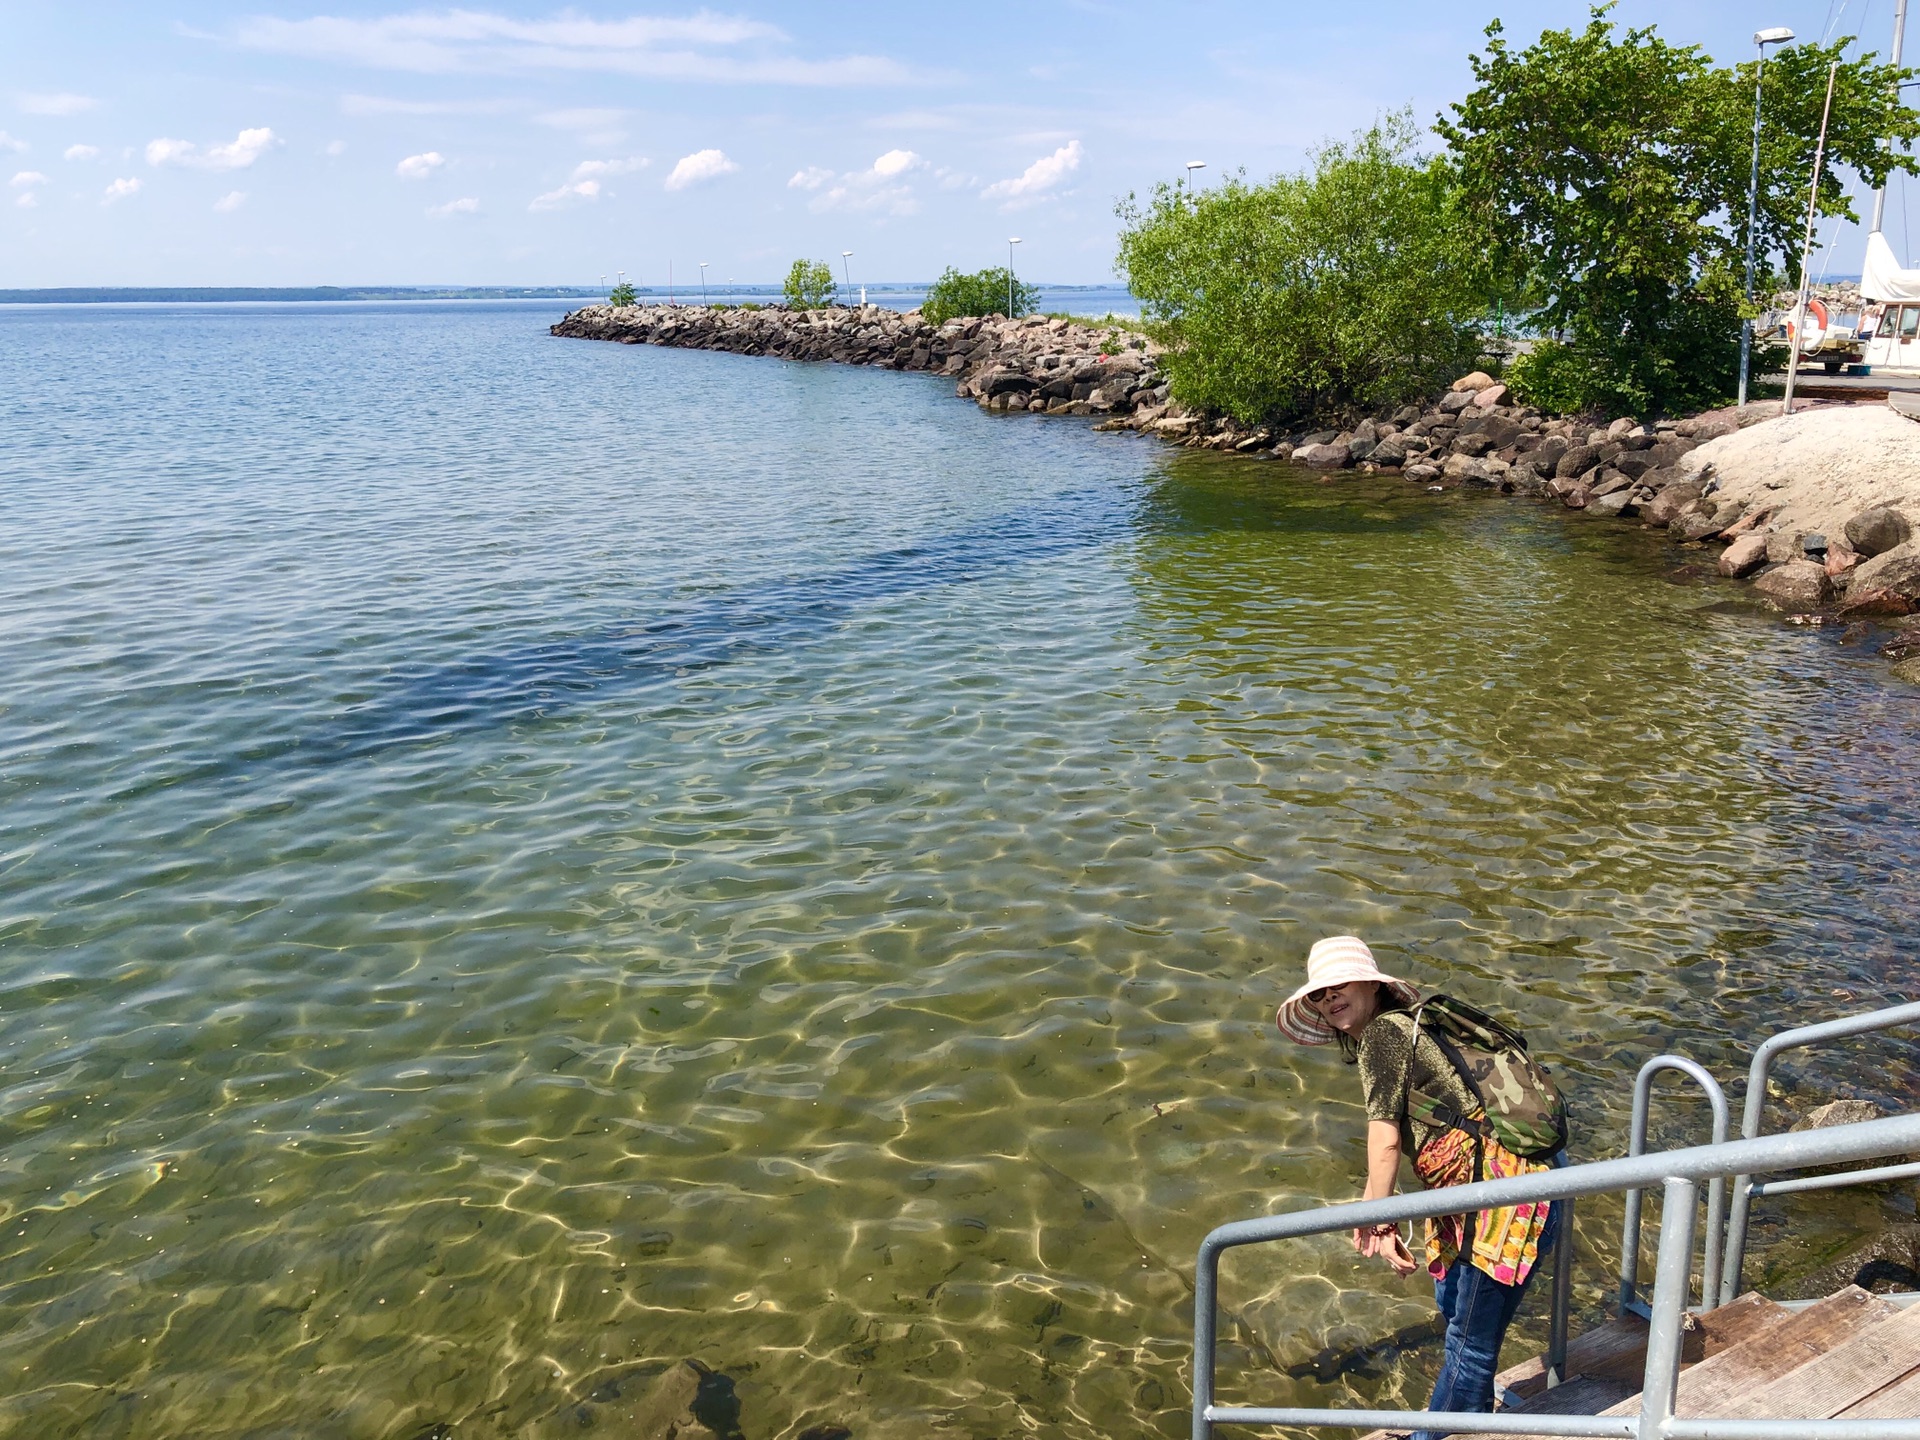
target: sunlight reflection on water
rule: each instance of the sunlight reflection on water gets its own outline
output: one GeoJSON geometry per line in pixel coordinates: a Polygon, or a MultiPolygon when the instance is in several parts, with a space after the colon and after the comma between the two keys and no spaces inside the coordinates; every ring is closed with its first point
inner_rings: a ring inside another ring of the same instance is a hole
{"type": "MultiPolygon", "coordinates": [[[[629,1423],[652,1366],[693,1355],[733,1376],[752,1440],[839,1420],[862,1434],[1183,1434],[1190,1255],[1218,1221],[1353,1193],[1362,1125],[1354,1079],[1334,1055],[1283,1048],[1270,1020],[1312,937],[1355,928],[1401,970],[1513,1014],[1570,1082],[1587,1155],[1623,1149],[1627,1078],[1648,1053],[1678,1046],[1728,1075],[1753,1031],[1864,1006],[1907,979],[1891,938],[1913,930],[1912,704],[1865,655],[1710,602],[1723,592],[1649,583],[1667,557],[1642,537],[1486,496],[1429,497],[1391,480],[1334,483],[1049,422],[988,418],[927,378],[547,339],[523,308],[407,306],[404,310],[10,314],[0,370],[21,421],[1,442],[0,980],[1,1431],[50,1436],[546,1436],[629,1423]]],[[[1228,1267],[1237,1362],[1285,1364],[1425,1318],[1431,1305],[1324,1241],[1228,1267]]],[[[1241,1373],[1232,1396],[1413,1398],[1420,1359],[1326,1384],[1241,1373]]],[[[1855,1093],[1910,1092],[1911,1052],[1871,1041],[1855,1093]]],[[[1583,1217],[1585,1293],[1606,1285],[1617,1209],[1583,1217]]],[[[1678,1140],[1701,1118],[1680,1100],[1658,1122],[1678,1140]]],[[[1783,1080],[1826,1093],[1811,1061],[1783,1080]]]]}

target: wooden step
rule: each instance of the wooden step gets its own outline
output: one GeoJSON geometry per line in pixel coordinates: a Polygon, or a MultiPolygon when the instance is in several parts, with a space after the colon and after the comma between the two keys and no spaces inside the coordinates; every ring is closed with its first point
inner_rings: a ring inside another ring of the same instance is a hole
{"type": "MultiPolygon", "coordinates": [[[[1569,1342],[1565,1372],[1568,1380],[1585,1377],[1631,1380],[1636,1394],[1644,1372],[1647,1323],[1630,1313],[1580,1334],[1569,1342]]],[[[1694,1318],[1683,1345],[1683,1364],[1695,1363],[1742,1342],[1791,1316],[1789,1310],[1751,1291],[1722,1307],[1694,1318]]],[[[1506,1369],[1496,1379],[1496,1394],[1511,1392],[1526,1400],[1546,1392],[1546,1363],[1543,1354],[1506,1369]]]]}
{"type": "MultiPolygon", "coordinates": [[[[1795,1369],[1849,1343],[1853,1338],[1899,1312],[1897,1308],[1857,1287],[1851,1286],[1682,1372],[1677,1389],[1676,1414],[1687,1417],[1731,1414],[1730,1406],[1795,1369]]],[[[1638,1394],[1601,1412],[1606,1415],[1635,1415],[1640,1410],[1638,1394]]]]}
{"type": "Polygon", "coordinates": [[[1920,1416],[1920,1370],[1909,1374],[1840,1412],[1841,1418],[1876,1419],[1905,1418],[1920,1416]]]}
{"type": "MultiPolygon", "coordinates": [[[[1856,1287],[1850,1287],[1798,1314],[1752,1291],[1711,1312],[1689,1317],[1678,1395],[1678,1412],[1685,1416],[1729,1413],[1716,1407],[1826,1353],[1902,1311],[1856,1287]]],[[[1567,1383],[1549,1390],[1544,1388],[1544,1362],[1541,1356],[1500,1373],[1498,1383],[1527,1397],[1509,1413],[1637,1415],[1645,1364],[1647,1324],[1631,1314],[1586,1332],[1568,1343],[1567,1383]]],[[[1362,1440],[1390,1440],[1396,1432],[1376,1431],[1362,1440]]],[[[1462,1435],[1458,1440],[1494,1440],[1462,1435]]]]}
{"type": "Polygon", "coordinates": [[[1784,1373],[1768,1385],[1732,1401],[1724,1410],[1712,1412],[1738,1418],[1824,1419],[1832,1417],[1920,1369],[1920,1308],[1903,1309],[1852,1336],[1847,1342],[1784,1373]]]}
{"type": "MultiPolygon", "coordinates": [[[[1591,1367],[1589,1373],[1575,1373],[1577,1346],[1569,1343],[1568,1382],[1549,1390],[1541,1390],[1508,1413],[1598,1415],[1632,1399],[1630,1413],[1638,1412],[1637,1398],[1644,1380],[1646,1323],[1631,1315],[1599,1328],[1616,1332],[1614,1340],[1588,1349],[1579,1359],[1591,1367]]],[[[1793,1312],[1751,1291],[1715,1311],[1691,1317],[1683,1351],[1683,1363],[1700,1362],[1764,1334],[1791,1320],[1793,1312]]],[[[1462,1436],[1459,1440],[1495,1440],[1490,1436],[1462,1436]]]]}

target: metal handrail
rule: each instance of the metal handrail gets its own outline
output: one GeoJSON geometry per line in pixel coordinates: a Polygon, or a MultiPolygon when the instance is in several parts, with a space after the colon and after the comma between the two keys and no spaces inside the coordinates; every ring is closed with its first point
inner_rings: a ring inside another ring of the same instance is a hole
{"type": "Polygon", "coordinates": [[[1840,1440],[1920,1440],[1920,1418],[1882,1421],[1814,1420],[1677,1419],[1673,1414],[1684,1312],[1689,1290],[1698,1180],[1863,1160],[1920,1148],[1920,1113],[1822,1129],[1705,1145],[1225,1224],[1210,1232],[1200,1245],[1195,1267],[1193,1440],[1211,1440],[1215,1423],[1336,1427],[1462,1430],[1482,1433],[1632,1437],[1636,1440],[1840,1440]],[[1618,1417],[1282,1408],[1216,1407],[1213,1403],[1216,1353],[1218,1269],[1227,1249],[1360,1227],[1639,1188],[1659,1183],[1665,1192],[1639,1417],[1618,1417]]]}
{"type": "MultiPolygon", "coordinates": [[[[1774,1034],[1760,1045],[1751,1062],[1743,1108],[1742,1137],[1748,1139],[1759,1137],[1768,1079],[1774,1059],[1784,1051],[1826,1041],[1907,1025],[1920,1025],[1920,1002],[1910,1002],[1774,1034]]],[[[1732,1201],[1721,1273],[1719,1304],[1730,1303],[1738,1293],[1743,1269],[1754,1174],[1751,1170],[1733,1176],[1732,1201]]]]}
{"type": "MultiPolygon", "coordinates": [[[[1652,1058],[1643,1065],[1635,1081],[1628,1155],[1635,1156],[1645,1153],[1652,1084],[1656,1074],[1670,1069],[1696,1081],[1705,1092],[1713,1111],[1712,1144],[1728,1140],[1731,1113],[1722,1087],[1706,1068],[1686,1057],[1669,1054],[1652,1058]]],[[[1621,1313],[1640,1309],[1636,1303],[1640,1242],[1642,1191],[1636,1188],[1626,1192],[1619,1277],[1618,1303],[1621,1313]]],[[[1710,1306],[1718,1286],[1722,1258],[1721,1247],[1726,1217],[1727,1187],[1726,1177],[1714,1177],[1709,1187],[1703,1262],[1702,1303],[1710,1306]]]]}

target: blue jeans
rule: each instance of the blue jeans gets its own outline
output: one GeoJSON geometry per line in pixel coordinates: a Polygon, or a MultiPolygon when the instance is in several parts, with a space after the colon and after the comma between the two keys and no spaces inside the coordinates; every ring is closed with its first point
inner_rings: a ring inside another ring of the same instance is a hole
{"type": "MultiPolygon", "coordinates": [[[[1535,1276],[1550,1266],[1547,1259],[1558,1236],[1564,1204],[1552,1204],[1537,1253],[1539,1259],[1519,1285],[1504,1285],[1471,1263],[1465,1250],[1436,1285],[1436,1299],[1447,1324],[1442,1365],[1427,1408],[1434,1411],[1484,1413],[1493,1409],[1493,1386],[1504,1336],[1535,1276]]],[[[1436,1440],[1453,1432],[1419,1431],[1412,1440],[1436,1440]]]]}

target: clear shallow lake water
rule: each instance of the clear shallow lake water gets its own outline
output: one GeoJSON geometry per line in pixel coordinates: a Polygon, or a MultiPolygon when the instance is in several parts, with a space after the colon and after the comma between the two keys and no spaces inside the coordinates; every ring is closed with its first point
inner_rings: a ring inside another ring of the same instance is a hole
{"type": "MultiPolygon", "coordinates": [[[[538,306],[20,310],[0,319],[0,1433],[49,1437],[534,1437],[623,1432],[651,1367],[692,1355],[732,1377],[750,1440],[839,1421],[862,1436],[1183,1434],[1192,1249],[1220,1221],[1354,1194],[1364,1125],[1352,1070],[1276,1040],[1270,1014],[1318,934],[1356,929],[1400,972],[1514,1014],[1569,1082],[1589,1157],[1622,1151],[1630,1074],[1649,1053],[1677,1046],[1731,1076],[1759,1032],[1913,993],[1916,698],[1860,645],[1779,625],[1716,584],[1671,584],[1665,545],[1533,505],[1190,455],[1074,422],[986,416],[929,377],[550,339],[538,306]]],[[[1425,1319],[1431,1302],[1327,1240],[1230,1264],[1232,1398],[1416,1398],[1432,1352],[1323,1383],[1258,1372],[1425,1319]]],[[[1782,1072],[1791,1100],[1912,1095],[1913,1050],[1888,1039],[1782,1072]]],[[[1582,1218],[1584,1294],[1609,1286],[1618,1206],[1582,1218]]],[[[1790,1212],[1807,1246],[1845,1221],[1846,1202],[1790,1212]]],[[[1700,1134],[1698,1106],[1662,1107],[1659,1139],[1700,1134]]]]}

